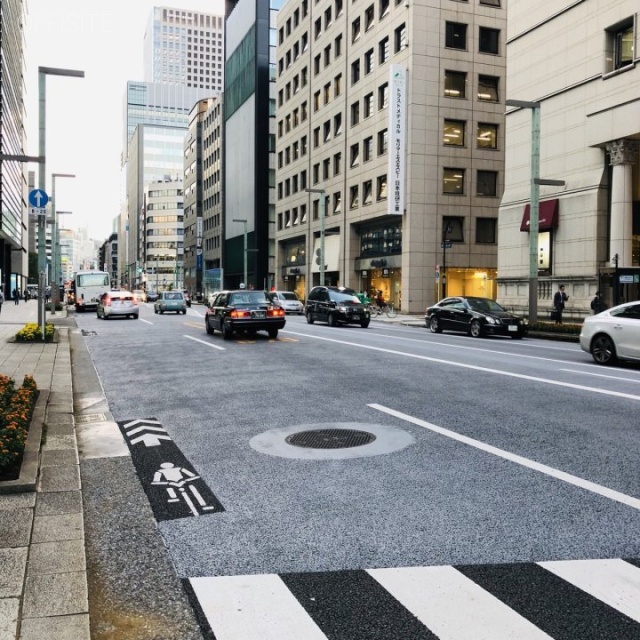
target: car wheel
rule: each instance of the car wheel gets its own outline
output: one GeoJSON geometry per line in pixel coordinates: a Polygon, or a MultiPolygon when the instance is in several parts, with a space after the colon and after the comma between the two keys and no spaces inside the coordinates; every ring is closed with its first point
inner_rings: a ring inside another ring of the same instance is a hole
{"type": "Polygon", "coordinates": [[[276,339],[278,335],[278,328],[270,328],[268,331],[269,338],[272,339],[276,339]]]}
{"type": "Polygon", "coordinates": [[[334,327],[337,325],[337,321],[335,315],[336,314],[329,314],[328,317],[328,325],[332,327],[334,327]]]}
{"type": "Polygon", "coordinates": [[[598,334],[593,340],[591,344],[591,353],[593,358],[596,363],[604,365],[612,364],[617,360],[615,346],[610,337],[604,334],[598,334]]]}
{"type": "Polygon", "coordinates": [[[212,335],[214,334],[214,330],[213,327],[211,327],[208,321],[208,320],[205,319],[205,326],[206,332],[208,335],[212,335]]]}
{"type": "Polygon", "coordinates": [[[157,314],[158,314],[158,311],[155,307],[154,309],[154,313],[157,314]]]}
{"type": "Polygon", "coordinates": [[[472,337],[477,338],[482,337],[483,333],[481,323],[477,320],[473,320],[470,325],[469,332],[472,337]]]}
{"type": "Polygon", "coordinates": [[[366,321],[361,322],[360,326],[363,328],[367,328],[371,322],[368,320],[366,321]]]}
{"type": "Polygon", "coordinates": [[[139,320],[139,316],[138,314],[134,314],[132,317],[132,318],[137,320],[138,318],[139,320]]]}
{"type": "Polygon", "coordinates": [[[231,338],[233,331],[230,325],[226,322],[226,321],[222,323],[221,330],[223,339],[227,340],[231,338]]]}
{"type": "Polygon", "coordinates": [[[163,309],[160,309],[159,312],[161,315],[165,312],[164,311],[163,309]]]}
{"type": "Polygon", "coordinates": [[[440,333],[443,331],[440,327],[439,322],[437,316],[432,316],[429,323],[429,327],[431,332],[436,333],[440,333]]]}
{"type": "Polygon", "coordinates": [[[307,322],[308,324],[312,324],[314,323],[314,319],[312,314],[311,311],[307,311],[306,316],[307,322]]]}

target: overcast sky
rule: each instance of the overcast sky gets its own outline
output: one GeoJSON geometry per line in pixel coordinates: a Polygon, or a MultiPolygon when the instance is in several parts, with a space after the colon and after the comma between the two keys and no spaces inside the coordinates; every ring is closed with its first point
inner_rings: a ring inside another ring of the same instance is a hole
{"type": "MultiPolygon", "coordinates": [[[[28,10],[26,27],[27,155],[38,155],[38,66],[80,70],[85,71],[85,78],[47,76],[46,85],[46,155],[47,191],[51,192],[51,173],[75,174],[77,178],[56,178],[57,210],[73,212],[60,218],[63,227],[88,227],[91,237],[101,240],[107,239],[119,210],[120,188],[120,162],[123,119],[123,98],[127,80],[142,80],[143,39],[147,21],[153,5],[223,13],[223,0],[175,0],[163,3],[150,0],[112,0],[108,2],[81,0],[26,0],[28,10]]],[[[36,172],[36,187],[38,183],[37,164],[29,167],[36,172]]]]}

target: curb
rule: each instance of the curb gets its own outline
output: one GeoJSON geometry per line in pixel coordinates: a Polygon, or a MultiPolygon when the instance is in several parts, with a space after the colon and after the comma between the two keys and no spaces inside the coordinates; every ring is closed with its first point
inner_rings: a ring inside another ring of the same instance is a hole
{"type": "Polygon", "coordinates": [[[36,491],[40,453],[46,408],[50,390],[40,390],[30,425],[18,479],[0,482],[0,495],[30,492],[36,491]]]}

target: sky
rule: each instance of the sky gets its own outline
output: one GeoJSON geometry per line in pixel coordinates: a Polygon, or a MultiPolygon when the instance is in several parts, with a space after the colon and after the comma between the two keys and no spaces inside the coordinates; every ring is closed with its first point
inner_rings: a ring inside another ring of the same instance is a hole
{"type": "MultiPolygon", "coordinates": [[[[154,2],[150,0],[112,0],[108,2],[93,0],[27,0],[27,18],[25,27],[27,155],[38,155],[38,66],[85,71],[85,78],[46,76],[46,168],[47,192],[52,195],[51,173],[75,174],[75,178],[56,178],[56,210],[72,212],[60,217],[61,227],[88,228],[91,239],[106,240],[112,231],[119,208],[121,185],[120,170],[123,130],[123,100],[127,80],[143,80],[143,42],[147,21],[153,6],[160,6],[223,13],[223,0],[173,0],[169,2],[154,2]]],[[[38,186],[38,166],[32,164],[29,169],[35,171],[38,186]]]]}

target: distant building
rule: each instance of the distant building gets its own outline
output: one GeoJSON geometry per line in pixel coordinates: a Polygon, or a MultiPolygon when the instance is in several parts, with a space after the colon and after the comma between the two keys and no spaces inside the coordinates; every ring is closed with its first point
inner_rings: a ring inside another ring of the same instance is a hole
{"type": "MultiPolygon", "coordinates": [[[[551,308],[553,296],[560,283],[565,285],[569,299],[564,315],[579,320],[591,312],[589,304],[597,289],[603,292],[609,306],[619,300],[640,300],[640,77],[638,0],[625,0],[603,3],[592,0],[568,4],[560,10],[555,0],[543,0],[534,4],[509,2],[507,56],[507,98],[540,103],[540,177],[566,181],[564,186],[541,186],[538,252],[538,306],[540,318],[551,308]]],[[[505,190],[500,211],[498,264],[499,300],[526,312],[528,307],[529,257],[529,215],[531,172],[531,108],[507,111],[505,190]]]]}
{"type": "Polygon", "coordinates": [[[110,278],[112,287],[118,287],[118,235],[114,231],[110,236],[100,247],[98,257],[100,269],[106,271],[110,274],[110,278]]]}
{"type": "Polygon", "coordinates": [[[224,42],[224,16],[196,11],[166,7],[154,7],[149,18],[144,38],[144,79],[149,82],[179,84],[184,86],[207,90],[210,96],[222,91],[224,79],[223,50],[224,42]]]}

